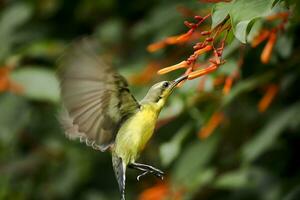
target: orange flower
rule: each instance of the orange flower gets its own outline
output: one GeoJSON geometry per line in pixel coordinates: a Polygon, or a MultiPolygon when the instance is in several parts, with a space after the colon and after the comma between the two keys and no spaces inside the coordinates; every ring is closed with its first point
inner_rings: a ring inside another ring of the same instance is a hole
{"type": "Polygon", "coordinates": [[[194,29],[190,29],[189,31],[183,34],[178,37],[177,36],[177,41],[181,42],[185,42],[186,41],[191,37],[194,32],[194,29]]]}
{"type": "Polygon", "coordinates": [[[1,67],[0,70],[0,92],[1,92],[5,91],[9,89],[9,83],[10,85],[9,81],[10,83],[9,78],[10,68],[6,67],[1,67]]]}
{"type": "Polygon", "coordinates": [[[148,45],[147,50],[150,52],[154,52],[165,47],[166,46],[165,41],[158,41],[160,42],[156,42],[152,44],[148,45]]]}
{"type": "Polygon", "coordinates": [[[160,183],[150,188],[145,190],[139,195],[138,199],[141,200],[163,200],[167,195],[169,190],[168,185],[163,183],[160,183]]]}
{"type": "Polygon", "coordinates": [[[202,55],[202,54],[207,52],[211,50],[212,50],[212,46],[211,45],[207,45],[207,46],[194,52],[194,55],[198,56],[202,55]]]}
{"type": "Polygon", "coordinates": [[[266,110],[270,105],[274,98],[278,92],[278,86],[274,84],[273,84],[268,87],[266,92],[262,99],[260,101],[258,105],[258,109],[261,113],[266,111],[266,110]]]}
{"type": "Polygon", "coordinates": [[[225,84],[223,90],[223,94],[226,95],[230,92],[232,85],[233,81],[233,77],[229,76],[228,76],[225,81],[225,84]]]}
{"type": "Polygon", "coordinates": [[[252,40],[251,45],[253,48],[257,47],[258,45],[269,37],[271,32],[268,30],[263,30],[252,40]]]}
{"type": "Polygon", "coordinates": [[[217,69],[218,66],[215,64],[211,64],[210,66],[204,69],[195,71],[190,73],[188,77],[188,80],[191,80],[201,76],[209,73],[217,69]]]}
{"type": "Polygon", "coordinates": [[[22,91],[22,87],[19,85],[10,80],[10,76],[9,78],[12,68],[13,67],[0,67],[0,92],[9,91],[17,93],[21,93],[22,91]]]}
{"type": "Polygon", "coordinates": [[[266,20],[271,21],[277,20],[278,19],[282,19],[284,20],[288,18],[289,16],[289,12],[279,12],[281,13],[277,13],[266,17],[266,20]]]}
{"type": "Polygon", "coordinates": [[[211,135],[213,132],[224,119],[224,114],[220,112],[215,112],[209,120],[207,124],[203,126],[198,135],[201,139],[204,139],[211,135]]]}
{"type": "Polygon", "coordinates": [[[158,71],[158,74],[165,74],[178,69],[182,68],[186,68],[188,66],[187,61],[183,61],[179,63],[168,67],[166,67],[158,71]]]}
{"type": "Polygon", "coordinates": [[[271,32],[271,35],[270,33],[269,39],[266,45],[263,50],[262,54],[261,55],[261,59],[262,63],[266,64],[267,63],[269,62],[273,48],[275,44],[277,36],[275,31],[271,32]]]}
{"type": "Polygon", "coordinates": [[[171,189],[168,183],[166,182],[162,183],[158,183],[154,186],[150,188],[145,190],[139,195],[138,200],[163,200],[169,198],[175,200],[181,200],[184,190],[182,189],[177,189],[176,192],[171,190],[171,189]]]}
{"type": "Polygon", "coordinates": [[[172,36],[168,37],[162,40],[163,41],[156,42],[152,44],[148,45],[147,50],[151,53],[163,48],[168,45],[172,45],[174,44],[181,43],[184,41],[179,41],[177,40],[178,36],[172,36]]]}

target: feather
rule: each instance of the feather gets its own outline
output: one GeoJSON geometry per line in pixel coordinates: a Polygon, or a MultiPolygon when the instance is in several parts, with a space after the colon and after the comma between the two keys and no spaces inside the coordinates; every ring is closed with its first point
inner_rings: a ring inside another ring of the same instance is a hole
{"type": "Polygon", "coordinates": [[[58,77],[60,82],[61,93],[63,108],[60,114],[60,121],[64,130],[66,135],[71,139],[79,139],[95,149],[103,151],[107,150],[114,142],[117,133],[121,123],[139,109],[139,104],[129,91],[127,81],[111,67],[105,64],[97,54],[97,47],[93,41],[87,39],[83,39],[78,42],[73,44],[66,52],[59,61],[58,77]]]}

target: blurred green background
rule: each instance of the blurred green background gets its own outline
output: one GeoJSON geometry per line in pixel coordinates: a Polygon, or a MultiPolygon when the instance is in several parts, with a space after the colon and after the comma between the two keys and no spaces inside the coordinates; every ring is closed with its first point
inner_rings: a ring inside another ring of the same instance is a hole
{"type": "MultiPolygon", "coordinates": [[[[166,37],[183,33],[187,30],[183,24],[183,20],[192,20],[194,15],[206,15],[212,10],[213,4],[190,0],[185,1],[173,0],[124,1],[118,0],[19,0],[0,0],[0,168],[0,199],[16,200],[31,199],[70,199],[103,200],[119,199],[118,187],[112,170],[110,154],[98,152],[76,141],[70,141],[64,136],[57,119],[59,107],[59,91],[58,82],[55,76],[56,62],[67,45],[77,38],[92,35],[101,43],[103,57],[120,71],[130,82],[132,91],[139,100],[143,97],[150,85],[160,80],[175,78],[183,72],[174,72],[167,76],[159,76],[155,73],[160,68],[175,64],[185,59],[193,52],[192,45],[195,41],[180,45],[169,46],[154,53],[147,52],[147,46],[166,37]]],[[[299,8],[291,4],[291,16],[284,32],[279,34],[269,64],[262,64],[259,57],[265,45],[261,45],[254,49],[233,39],[229,41],[225,49],[227,63],[216,72],[206,76],[203,88],[199,92],[199,83],[203,78],[188,81],[185,85],[174,92],[166,108],[162,111],[155,135],[141,156],[141,162],[154,165],[166,172],[166,179],[162,182],[151,176],[143,178],[140,182],[136,181],[137,172],[128,170],[127,187],[127,199],[154,200],[175,199],[208,200],[275,200],[279,199],[292,200],[300,199],[300,160],[298,156],[300,151],[300,71],[299,8]],[[240,77],[235,81],[231,91],[226,96],[222,92],[223,86],[214,84],[218,78],[230,74],[237,69],[240,77]],[[259,112],[258,105],[269,85],[275,85],[278,90],[271,104],[265,112],[259,112]],[[223,119],[211,132],[209,137],[199,138],[199,131],[208,124],[213,113],[222,113],[223,119]]],[[[207,29],[210,25],[209,19],[203,26],[207,29]]]]}

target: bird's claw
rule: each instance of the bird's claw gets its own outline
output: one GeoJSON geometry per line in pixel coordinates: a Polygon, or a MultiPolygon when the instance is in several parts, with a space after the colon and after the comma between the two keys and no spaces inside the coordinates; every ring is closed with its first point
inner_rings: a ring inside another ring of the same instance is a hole
{"type": "Polygon", "coordinates": [[[148,174],[150,172],[146,171],[141,174],[137,176],[137,181],[139,181],[141,177],[142,177],[148,174]]]}
{"type": "Polygon", "coordinates": [[[164,172],[152,166],[144,164],[138,163],[132,163],[128,166],[135,169],[136,169],[143,172],[139,176],[138,174],[137,179],[139,182],[140,178],[148,174],[152,174],[161,179],[162,180],[163,180],[164,172]]]}
{"type": "Polygon", "coordinates": [[[139,181],[141,177],[142,177],[148,174],[152,174],[156,176],[156,177],[161,179],[162,181],[164,178],[164,172],[163,172],[159,170],[150,170],[146,171],[141,174],[137,176],[137,180],[139,181]]]}

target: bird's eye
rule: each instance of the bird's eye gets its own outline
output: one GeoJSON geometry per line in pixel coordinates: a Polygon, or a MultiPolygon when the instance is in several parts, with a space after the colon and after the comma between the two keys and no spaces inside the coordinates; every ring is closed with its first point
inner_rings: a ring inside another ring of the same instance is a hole
{"type": "Polygon", "coordinates": [[[164,82],[163,85],[164,88],[167,88],[169,86],[169,82],[164,82]]]}

